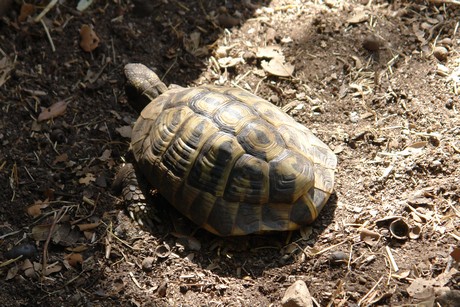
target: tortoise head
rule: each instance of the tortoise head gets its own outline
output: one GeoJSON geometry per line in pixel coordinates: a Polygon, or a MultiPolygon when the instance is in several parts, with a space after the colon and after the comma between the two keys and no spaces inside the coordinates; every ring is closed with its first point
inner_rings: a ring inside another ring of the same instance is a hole
{"type": "Polygon", "coordinates": [[[127,94],[129,103],[139,114],[144,108],[148,104],[157,97],[168,90],[166,86],[152,70],[142,64],[134,63],[125,65],[124,69],[124,73],[127,80],[125,87],[126,94],[127,94]]]}

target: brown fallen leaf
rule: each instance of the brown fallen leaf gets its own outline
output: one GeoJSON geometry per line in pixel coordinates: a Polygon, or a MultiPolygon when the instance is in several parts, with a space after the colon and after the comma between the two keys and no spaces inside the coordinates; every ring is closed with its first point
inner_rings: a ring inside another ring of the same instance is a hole
{"type": "Polygon", "coordinates": [[[89,52],[93,51],[94,50],[98,47],[100,40],[95,32],[92,28],[92,27],[86,24],[83,24],[80,30],[80,38],[81,38],[80,42],[80,46],[84,51],[89,52]]]}
{"type": "Polygon", "coordinates": [[[61,271],[62,270],[62,266],[60,264],[54,263],[52,264],[51,264],[45,268],[44,272],[43,272],[45,276],[47,276],[53,273],[56,273],[61,271]]]}
{"type": "Polygon", "coordinates": [[[39,122],[57,117],[65,113],[68,103],[67,101],[60,101],[55,103],[49,107],[44,109],[39,115],[37,121],[39,122]]]}
{"type": "Polygon", "coordinates": [[[262,68],[267,72],[273,75],[281,77],[291,77],[294,71],[294,65],[292,65],[288,63],[283,63],[283,61],[279,58],[275,57],[268,62],[266,61],[262,61],[261,64],[262,68]]]}
{"type": "Polygon", "coordinates": [[[21,7],[19,16],[18,17],[18,22],[22,23],[23,22],[31,15],[35,12],[35,7],[33,4],[23,3],[21,7]]]}
{"type": "Polygon", "coordinates": [[[91,183],[89,182],[94,182],[96,180],[96,176],[95,178],[94,174],[90,173],[86,173],[85,176],[85,177],[79,179],[79,183],[82,184],[88,185],[91,183]]]}
{"type": "Polygon", "coordinates": [[[115,129],[121,136],[127,138],[131,138],[132,131],[132,127],[130,126],[121,126],[123,127],[115,128],[115,129]]]}
{"type": "Polygon", "coordinates": [[[6,276],[5,279],[5,280],[9,280],[15,278],[19,270],[19,267],[17,266],[12,266],[8,271],[6,276]]]}
{"type": "Polygon", "coordinates": [[[88,246],[86,245],[77,245],[79,246],[71,247],[66,248],[67,251],[76,253],[80,253],[87,250],[88,248],[88,246]]]}
{"type": "Polygon", "coordinates": [[[98,159],[101,161],[105,162],[105,161],[109,160],[111,156],[111,152],[113,152],[109,149],[106,149],[98,159]]]}
{"type": "Polygon", "coordinates": [[[78,254],[71,254],[65,255],[64,259],[65,259],[70,266],[75,267],[78,265],[76,264],[82,264],[83,262],[83,258],[82,254],[76,253],[78,254]]]}
{"type": "Polygon", "coordinates": [[[81,238],[81,234],[76,228],[71,226],[70,223],[62,223],[64,224],[59,224],[55,226],[55,230],[52,235],[52,241],[54,244],[58,244],[62,246],[70,246],[74,244],[81,238]]]}
{"type": "Polygon", "coordinates": [[[368,20],[369,19],[369,15],[365,12],[359,12],[357,13],[351,17],[347,19],[347,22],[351,24],[356,24],[364,22],[368,20]]]}
{"type": "Polygon", "coordinates": [[[66,153],[64,153],[56,157],[54,161],[53,160],[53,165],[54,165],[61,162],[67,162],[68,160],[68,154],[66,153]]]}
{"type": "Polygon", "coordinates": [[[450,254],[453,259],[457,262],[460,262],[460,247],[456,247],[450,254]]]}
{"type": "Polygon", "coordinates": [[[32,228],[31,237],[36,241],[42,241],[46,240],[49,234],[50,229],[51,225],[37,225],[32,228]]]}
{"type": "Polygon", "coordinates": [[[26,259],[23,263],[21,267],[21,270],[23,270],[25,276],[30,278],[31,277],[35,277],[36,273],[34,265],[29,259],[26,259]]]}
{"type": "Polygon", "coordinates": [[[42,201],[38,200],[32,205],[28,207],[27,207],[26,211],[28,215],[33,217],[35,218],[41,215],[42,214],[41,209],[48,207],[49,203],[48,199],[44,200],[46,201],[42,201]]]}
{"type": "Polygon", "coordinates": [[[380,234],[376,232],[366,229],[362,229],[360,233],[360,240],[364,242],[370,246],[373,246],[377,244],[380,238],[380,234]]]}
{"type": "Polygon", "coordinates": [[[283,55],[282,49],[281,47],[276,45],[272,45],[272,46],[259,47],[257,50],[256,55],[257,58],[272,58],[279,57],[283,55]]]}
{"type": "Polygon", "coordinates": [[[96,228],[101,224],[98,222],[94,223],[84,224],[81,224],[77,225],[81,232],[82,231],[86,231],[91,230],[96,228]]]}

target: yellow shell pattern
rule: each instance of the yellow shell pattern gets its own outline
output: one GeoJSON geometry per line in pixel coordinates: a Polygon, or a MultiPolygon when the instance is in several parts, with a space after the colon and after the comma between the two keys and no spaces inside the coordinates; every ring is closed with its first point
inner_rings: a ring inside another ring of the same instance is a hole
{"type": "Polygon", "coordinates": [[[308,129],[267,101],[241,89],[204,86],[190,89],[179,88],[170,90],[153,100],[142,112],[134,127],[131,145],[139,167],[151,185],[182,213],[198,225],[217,235],[242,235],[260,232],[293,230],[314,221],[330,196],[334,185],[334,172],[337,162],[335,154],[308,129]]]}

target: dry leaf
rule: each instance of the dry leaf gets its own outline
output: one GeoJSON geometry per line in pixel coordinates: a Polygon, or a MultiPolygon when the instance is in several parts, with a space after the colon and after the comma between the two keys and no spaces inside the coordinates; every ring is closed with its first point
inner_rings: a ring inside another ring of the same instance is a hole
{"type": "Polygon", "coordinates": [[[18,266],[13,266],[8,270],[7,275],[5,278],[5,280],[9,280],[15,278],[19,270],[18,266]]]}
{"type": "Polygon", "coordinates": [[[51,225],[37,225],[32,228],[32,238],[36,241],[43,241],[47,239],[51,225]]]}
{"type": "Polygon", "coordinates": [[[83,234],[85,238],[89,241],[90,241],[94,240],[95,236],[95,233],[91,231],[84,231],[83,234]]]}
{"type": "Polygon", "coordinates": [[[280,46],[277,46],[276,45],[272,46],[260,47],[257,49],[256,56],[258,58],[273,58],[283,56],[282,50],[280,46]]]}
{"type": "Polygon", "coordinates": [[[89,182],[94,182],[96,180],[96,176],[95,178],[94,174],[90,173],[86,173],[85,176],[85,177],[79,179],[79,183],[82,184],[88,185],[91,183],[89,182]]]}
{"type": "Polygon", "coordinates": [[[121,135],[121,136],[127,138],[131,138],[132,131],[132,127],[130,126],[123,126],[119,128],[114,129],[121,135]]]}
{"type": "Polygon", "coordinates": [[[74,247],[70,247],[66,248],[67,251],[79,253],[87,250],[88,248],[88,246],[86,245],[81,245],[74,247]]]}
{"type": "Polygon", "coordinates": [[[279,59],[281,58],[274,58],[269,61],[270,62],[264,61],[262,61],[261,64],[262,68],[267,72],[273,75],[281,77],[291,77],[294,71],[294,65],[288,64],[289,63],[284,63],[279,59]]]}
{"type": "Polygon", "coordinates": [[[69,102],[64,101],[60,101],[55,103],[48,108],[44,109],[39,115],[37,121],[38,119],[38,122],[51,119],[61,115],[65,113],[68,103],[69,102]]]}
{"type": "Polygon", "coordinates": [[[56,157],[54,161],[53,160],[53,165],[54,165],[61,162],[67,162],[68,160],[68,154],[66,153],[64,153],[56,157]]]}
{"type": "Polygon", "coordinates": [[[110,159],[111,155],[111,151],[110,149],[106,149],[98,159],[101,161],[105,162],[106,161],[110,159]]]}
{"type": "Polygon", "coordinates": [[[380,234],[376,232],[366,229],[362,229],[360,233],[360,240],[364,242],[370,246],[374,246],[378,242],[380,238],[380,234]]]}
{"type": "Polygon", "coordinates": [[[35,12],[35,6],[31,4],[25,3],[23,3],[21,7],[19,16],[18,17],[18,22],[23,22],[31,15],[35,12]]]}
{"type": "Polygon", "coordinates": [[[86,10],[93,2],[93,0],[80,0],[77,5],[77,10],[81,12],[82,11],[86,10]]]}
{"type": "Polygon", "coordinates": [[[35,218],[41,215],[42,214],[41,209],[48,207],[49,203],[47,198],[46,200],[42,202],[43,201],[38,200],[32,205],[28,207],[27,207],[26,211],[28,215],[33,217],[35,218]]]}
{"type": "Polygon", "coordinates": [[[75,228],[71,227],[69,223],[63,223],[65,224],[60,224],[56,225],[54,233],[52,235],[52,241],[54,244],[58,244],[62,246],[70,246],[76,243],[81,237],[81,235],[79,231],[75,228]]]}
{"type": "Polygon", "coordinates": [[[402,151],[399,152],[400,156],[401,155],[407,156],[415,154],[420,154],[428,143],[427,141],[419,141],[421,142],[416,142],[409,145],[402,151]]]}
{"type": "Polygon", "coordinates": [[[81,39],[80,42],[80,46],[84,51],[89,52],[90,52],[97,48],[99,44],[100,40],[93,29],[88,25],[84,24],[81,28],[80,31],[80,35],[81,39]]]}
{"type": "Polygon", "coordinates": [[[56,273],[61,271],[62,270],[62,266],[56,263],[52,263],[54,264],[49,265],[43,272],[45,276],[47,276],[53,273],[56,273]]]}
{"type": "Polygon", "coordinates": [[[452,254],[450,254],[453,259],[457,262],[460,262],[460,247],[456,247],[451,253],[452,254]]]}
{"type": "Polygon", "coordinates": [[[405,279],[410,276],[411,271],[409,270],[405,270],[407,271],[403,271],[398,274],[392,274],[391,276],[395,278],[401,279],[405,279]]]}
{"type": "Polygon", "coordinates": [[[80,253],[76,254],[71,254],[65,255],[64,259],[73,267],[76,267],[78,263],[79,264],[82,264],[83,262],[83,258],[82,254],[78,254],[80,253]]]}
{"type": "Polygon", "coordinates": [[[348,23],[352,24],[356,24],[364,22],[368,20],[369,19],[369,15],[367,13],[363,12],[358,12],[358,13],[348,19],[347,20],[348,23]]]}
{"type": "Polygon", "coordinates": [[[21,270],[23,270],[25,276],[30,278],[36,276],[36,269],[41,269],[41,265],[37,265],[36,263],[32,263],[29,259],[26,259],[23,263],[21,267],[21,270]]]}
{"type": "Polygon", "coordinates": [[[81,224],[77,225],[80,230],[81,231],[85,231],[92,230],[98,227],[100,224],[98,221],[97,223],[81,224]]]}
{"type": "Polygon", "coordinates": [[[224,58],[222,58],[218,59],[219,66],[223,68],[233,67],[242,62],[243,62],[242,58],[222,57],[224,58]]]}

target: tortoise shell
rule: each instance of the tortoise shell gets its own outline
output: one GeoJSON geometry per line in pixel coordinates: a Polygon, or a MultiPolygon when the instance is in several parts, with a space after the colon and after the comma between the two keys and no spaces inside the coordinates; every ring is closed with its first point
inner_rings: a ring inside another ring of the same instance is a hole
{"type": "MultiPolygon", "coordinates": [[[[212,86],[202,86],[194,88],[175,88],[167,90],[161,82],[165,92],[153,99],[142,111],[133,129],[131,147],[139,168],[150,184],[176,208],[196,224],[215,234],[223,236],[234,235],[243,235],[268,231],[280,231],[293,230],[314,221],[330,196],[334,185],[334,172],[337,162],[335,154],[308,129],[269,102],[242,89],[212,86]]],[[[145,74],[155,74],[149,70],[145,74]]]]}

